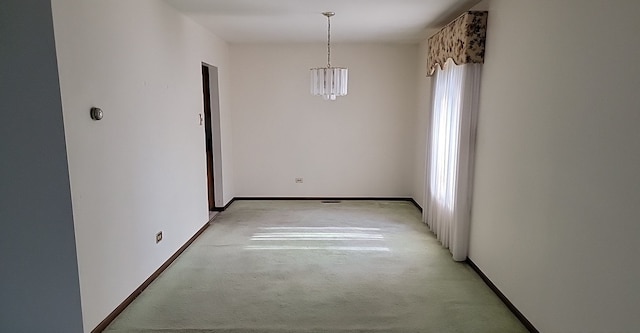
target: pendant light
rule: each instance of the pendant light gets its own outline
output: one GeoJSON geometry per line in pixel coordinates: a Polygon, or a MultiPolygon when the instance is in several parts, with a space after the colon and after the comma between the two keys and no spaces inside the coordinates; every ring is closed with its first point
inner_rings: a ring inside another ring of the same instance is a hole
{"type": "Polygon", "coordinates": [[[331,17],[336,14],[333,12],[325,12],[321,14],[326,16],[328,23],[327,46],[327,66],[325,67],[311,68],[311,94],[317,96],[322,96],[326,100],[336,100],[336,97],[347,95],[348,69],[341,67],[331,67],[331,48],[330,44],[331,36],[331,17]]]}

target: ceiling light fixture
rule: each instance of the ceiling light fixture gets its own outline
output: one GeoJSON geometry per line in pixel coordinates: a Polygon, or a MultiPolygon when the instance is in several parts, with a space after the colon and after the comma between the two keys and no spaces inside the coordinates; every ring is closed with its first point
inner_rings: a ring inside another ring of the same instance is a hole
{"type": "Polygon", "coordinates": [[[321,14],[326,16],[328,21],[327,48],[327,66],[325,67],[311,68],[311,94],[317,96],[322,96],[326,100],[336,100],[336,97],[347,95],[348,69],[341,67],[331,67],[331,48],[330,44],[331,36],[331,17],[336,14],[333,12],[325,12],[321,14]]]}

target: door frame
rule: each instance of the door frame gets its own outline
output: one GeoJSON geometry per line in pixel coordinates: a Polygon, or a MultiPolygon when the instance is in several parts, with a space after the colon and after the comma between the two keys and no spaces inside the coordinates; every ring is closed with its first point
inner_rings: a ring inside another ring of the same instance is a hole
{"type": "MultiPolygon", "coordinates": [[[[224,209],[223,186],[221,135],[220,110],[219,93],[219,77],[218,67],[203,62],[200,64],[208,69],[209,77],[209,87],[210,101],[211,119],[209,120],[211,125],[211,144],[213,152],[212,157],[214,193],[214,210],[219,211],[224,209]]],[[[204,97],[203,99],[203,118],[204,116],[204,97]]],[[[206,159],[206,145],[204,153],[206,159]]],[[[207,140],[206,133],[205,134],[205,140],[207,140]]],[[[203,83],[203,92],[204,90],[204,81],[203,83]]],[[[206,194],[209,195],[209,189],[206,194]]]]}

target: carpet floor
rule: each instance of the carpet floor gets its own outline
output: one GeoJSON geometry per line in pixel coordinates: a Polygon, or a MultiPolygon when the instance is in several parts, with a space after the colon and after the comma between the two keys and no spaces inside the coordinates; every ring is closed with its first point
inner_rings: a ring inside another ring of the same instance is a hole
{"type": "Polygon", "coordinates": [[[228,209],[218,215],[211,226],[125,310],[108,326],[105,332],[149,333],[154,332],[479,332],[528,332],[525,328],[467,264],[454,262],[449,254],[420,220],[420,213],[411,203],[400,201],[345,201],[338,203],[322,203],[318,201],[235,201],[228,209]]]}

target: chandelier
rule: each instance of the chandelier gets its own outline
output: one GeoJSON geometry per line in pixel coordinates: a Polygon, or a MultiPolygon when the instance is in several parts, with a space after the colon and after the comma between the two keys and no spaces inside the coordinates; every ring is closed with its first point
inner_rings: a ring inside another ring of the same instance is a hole
{"type": "Polygon", "coordinates": [[[348,69],[341,67],[331,67],[331,48],[330,44],[331,36],[331,17],[336,14],[333,12],[325,12],[321,14],[326,16],[328,22],[327,45],[327,66],[325,67],[311,68],[311,94],[317,96],[322,96],[326,100],[336,100],[336,97],[347,95],[348,69]]]}

